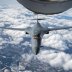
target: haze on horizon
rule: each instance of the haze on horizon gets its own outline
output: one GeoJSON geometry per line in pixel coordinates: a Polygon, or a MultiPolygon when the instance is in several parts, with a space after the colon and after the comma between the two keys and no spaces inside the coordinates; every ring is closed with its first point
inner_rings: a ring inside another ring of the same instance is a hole
{"type": "Polygon", "coordinates": [[[0,5],[4,5],[15,6],[19,6],[17,5],[22,6],[16,1],[18,0],[0,0],[0,5]]]}

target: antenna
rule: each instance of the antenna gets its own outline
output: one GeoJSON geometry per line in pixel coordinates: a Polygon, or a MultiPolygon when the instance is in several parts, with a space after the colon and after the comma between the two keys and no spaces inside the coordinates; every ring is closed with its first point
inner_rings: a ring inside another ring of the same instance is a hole
{"type": "Polygon", "coordinates": [[[37,15],[37,24],[38,22],[38,13],[37,15]]]}

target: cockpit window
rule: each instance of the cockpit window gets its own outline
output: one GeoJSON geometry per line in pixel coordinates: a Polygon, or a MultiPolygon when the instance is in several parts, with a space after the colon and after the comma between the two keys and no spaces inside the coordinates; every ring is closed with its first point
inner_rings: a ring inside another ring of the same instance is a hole
{"type": "Polygon", "coordinates": [[[38,38],[36,35],[32,37],[35,39],[39,39],[38,38]]]}
{"type": "Polygon", "coordinates": [[[33,38],[35,39],[39,39],[40,38],[40,34],[36,35],[34,35],[33,38]]]}

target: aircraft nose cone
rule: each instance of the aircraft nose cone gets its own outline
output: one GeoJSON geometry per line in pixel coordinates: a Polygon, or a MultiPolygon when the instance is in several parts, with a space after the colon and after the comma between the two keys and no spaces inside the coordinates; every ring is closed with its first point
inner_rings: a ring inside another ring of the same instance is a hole
{"type": "Polygon", "coordinates": [[[32,49],[34,54],[36,55],[40,52],[38,51],[41,49],[36,47],[32,49]]]}

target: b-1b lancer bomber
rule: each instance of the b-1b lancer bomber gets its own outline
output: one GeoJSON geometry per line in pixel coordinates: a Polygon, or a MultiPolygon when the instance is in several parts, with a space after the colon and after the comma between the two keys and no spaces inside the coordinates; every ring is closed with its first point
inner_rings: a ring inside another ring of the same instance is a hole
{"type": "MultiPolygon", "coordinates": [[[[17,0],[18,2],[28,9],[37,14],[46,14],[44,15],[57,14],[63,12],[72,7],[72,0],[17,0]]],[[[57,30],[68,29],[72,28],[71,26],[69,27],[65,27],[51,28],[46,28],[42,27],[40,23],[39,24],[39,20],[43,20],[41,19],[37,19],[39,18],[33,20],[37,20],[37,22],[33,27],[29,27],[25,29],[19,28],[12,28],[0,27],[0,28],[5,29],[15,30],[24,31],[27,33],[25,34],[30,34],[31,36],[32,45],[32,49],[33,53],[37,55],[39,53],[41,45],[42,35],[47,34],[49,34],[50,31],[57,30]]]]}

